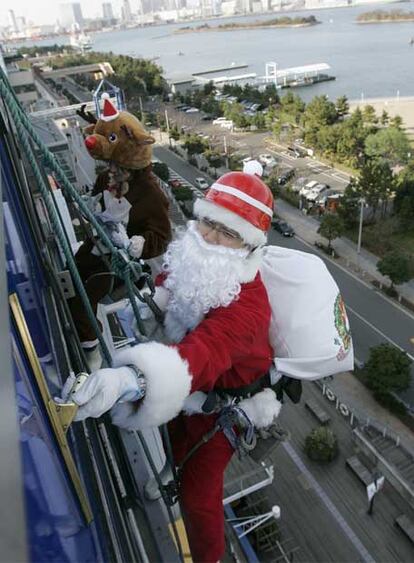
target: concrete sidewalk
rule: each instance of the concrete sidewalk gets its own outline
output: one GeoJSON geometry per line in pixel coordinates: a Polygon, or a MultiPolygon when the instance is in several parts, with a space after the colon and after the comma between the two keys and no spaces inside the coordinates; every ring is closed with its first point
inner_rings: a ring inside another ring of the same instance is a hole
{"type": "MultiPolygon", "coordinates": [[[[357,244],[344,237],[335,240],[332,245],[339,255],[338,262],[343,264],[347,268],[360,277],[368,282],[377,281],[385,286],[389,286],[389,279],[381,275],[377,270],[376,265],[379,259],[372,253],[362,248],[360,254],[357,253],[357,244]]],[[[315,241],[320,242],[326,245],[326,240],[317,233],[320,223],[313,217],[304,215],[300,210],[295,208],[280,198],[276,200],[276,214],[289,223],[294,229],[296,233],[301,239],[310,244],[314,245],[315,241]]],[[[414,279],[409,282],[401,285],[397,287],[397,292],[408,301],[414,305],[414,279]]]]}

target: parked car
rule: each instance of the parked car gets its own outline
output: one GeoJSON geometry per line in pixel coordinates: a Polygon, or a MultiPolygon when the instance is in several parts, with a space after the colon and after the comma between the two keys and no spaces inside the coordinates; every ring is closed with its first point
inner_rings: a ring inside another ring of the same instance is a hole
{"type": "Polygon", "coordinates": [[[294,147],[288,147],[287,151],[288,155],[294,158],[299,158],[301,155],[298,149],[294,147]]]}
{"type": "Polygon", "coordinates": [[[228,121],[227,118],[226,118],[222,116],[223,117],[219,117],[213,120],[212,124],[215,125],[220,125],[220,123],[227,121],[228,121]]]}
{"type": "Polygon", "coordinates": [[[328,190],[330,188],[325,184],[317,184],[311,191],[307,193],[305,197],[307,201],[316,201],[317,198],[322,194],[328,190]]]}
{"type": "Polygon", "coordinates": [[[199,113],[199,109],[194,107],[191,107],[185,111],[187,114],[194,113],[199,113]]]}
{"type": "Polygon", "coordinates": [[[272,222],[272,227],[281,234],[285,237],[293,237],[295,233],[293,228],[287,223],[286,222],[279,219],[274,219],[272,222]]]}
{"type": "Polygon", "coordinates": [[[301,177],[297,179],[291,187],[291,190],[294,192],[300,192],[300,191],[305,185],[307,181],[307,178],[305,177],[301,177]]]}
{"type": "Polygon", "coordinates": [[[220,127],[229,129],[233,129],[234,125],[233,121],[231,120],[226,120],[219,123],[220,127]]]}
{"type": "Polygon", "coordinates": [[[294,169],[292,168],[283,172],[278,178],[278,180],[277,180],[279,185],[285,185],[290,179],[294,177],[295,173],[294,169]]]}
{"type": "Polygon", "coordinates": [[[184,112],[186,112],[189,108],[190,110],[191,106],[185,105],[183,106],[178,110],[184,112]]]}
{"type": "Polygon", "coordinates": [[[195,186],[200,189],[203,190],[205,190],[209,188],[209,185],[207,181],[202,177],[197,177],[195,180],[195,186]]]}
{"type": "Polygon", "coordinates": [[[307,194],[311,192],[313,188],[315,188],[318,184],[318,182],[314,180],[312,181],[310,181],[306,184],[300,189],[299,194],[301,196],[306,197],[307,194]]]}
{"type": "Polygon", "coordinates": [[[270,154],[266,153],[259,155],[258,159],[263,165],[271,167],[275,166],[277,163],[275,157],[270,154]]]}
{"type": "Polygon", "coordinates": [[[201,120],[206,121],[212,121],[213,119],[213,117],[211,115],[207,114],[203,115],[202,114],[201,120]]]}

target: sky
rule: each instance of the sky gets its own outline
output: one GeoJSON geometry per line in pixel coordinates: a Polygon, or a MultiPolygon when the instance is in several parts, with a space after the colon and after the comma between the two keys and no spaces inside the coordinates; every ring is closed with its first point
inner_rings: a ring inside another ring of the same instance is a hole
{"type": "MultiPolygon", "coordinates": [[[[36,24],[54,24],[58,18],[59,8],[59,4],[68,2],[64,0],[1,0],[0,13],[0,26],[7,26],[9,22],[7,13],[9,9],[13,9],[16,16],[24,16],[29,20],[36,24]]],[[[111,1],[115,14],[119,13],[122,0],[73,0],[80,2],[84,17],[93,17],[102,15],[102,3],[105,1],[111,1]]],[[[135,11],[138,3],[137,0],[130,0],[131,10],[135,11]]]]}

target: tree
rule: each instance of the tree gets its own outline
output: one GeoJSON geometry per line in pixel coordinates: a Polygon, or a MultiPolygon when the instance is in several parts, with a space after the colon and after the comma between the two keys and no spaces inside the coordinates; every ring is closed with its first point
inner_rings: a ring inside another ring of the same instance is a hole
{"type": "Polygon", "coordinates": [[[383,201],[383,215],[385,215],[385,209],[390,195],[394,188],[394,178],[389,163],[383,159],[377,159],[371,158],[362,166],[358,184],[361,195],[365,198],[367,203],[371,206],[373,216],[375,219],[380,202],[383,201]]]}
{"type": "Polygon", "coordinates": [[[390,121],[390,127],[392,127],[400,130],[401,128],[402,130],[403,121],[401,117],[402,116],[396,115],[390,121]]]}
{"type": "Polygon", "coordinates": [[[389,123],[390,118],[388,112],[384,109],[382,113],[380,118],[380,122],[383,127],[386,127],[389,123]]]}
{"type": "Polygon", "coordinates": [[[201,154],[205,150],[207,146],[205,141],[199,137],[195,135],[187,136],[183,145],[184,149],[186,149],[189,155],[191,156],[195,154],[201,154]]]}
{"type": "Polygon", "coordinates": [[[168,182],[169,176],[169,169],[168,165],[162,162],[154,162],[152,166],[154,174],[159,177],[159,178],[165,182],[168,182]]]}
{"type": "Polygon", "coordinates": [[[410,161],[406,167],[398,174],[395,184],[396,184],[396,196],[394,202],[394,210],[400,220],[403,228],[409,230],[414,229],[414,161],[410,161]]]}
{"type": "Polygon", "coordinates": [[[403,130],[394,127],[390,127],[378,131],[374,134],[368,135],[365,141],[365,152],[370,157],[386,159],[392,168],[398,164],[403,164],[407,162],[410,151],[410,144],[407,135],[403,130]]]}
{"type": "Polygon", "coordinates": [[[257,127],[257,129],[262,130],[266,128],[266,121],[265,117],[262,112],[258,112],[252,117],[251,124],[257,127]]]}
{"type": "Polygon", "coordinates": [[[385,343],[370,349],[370,356],[363,369],[363,372],[366,377],[368,387],[379,394],[385,394],[394,391],[406,390],[410,384],[411,374],[410,375],[411,360],[405,352],[392,345],[385,343]]]}
{"type": "Polygon", "coordinates": [[[364,108],[362,113],[363,117],[364,124],[368,126],[374,126],[378,124],[378,118],[376,115],[375,108],[371,105],[366,105],[364,108]]]}
{"type": "Polygon", "coordinates": [[[360,193],[357,181],[352,177],[350,182],[346,188],[340,201],[337,212],[344,222],[345,228],[352,228],[358,223],[358,214],[360,203],[359,204],[360,193]]]}
{"type": "Polygon", "coordinates": [[[314,97],[309,104],[308,104],[304,113],[302,121],[305,129],[304,137],[307,144],[313,147],[317,145],[317,134],[320,129],[325,126],[331,125],[337,121],[338,117],[335,105],[334,103],[328,100],[327,96],[322,95],[314,97]]]}
{"type": "Polygon", "coordinates": [[[315,429],[305,438],[305,451],[309,458],[315,461],[329,462],[337,457],[339,450],[337,438],[333,431],[324,426],[315,429]]]}
{"type": "Polygon", "coordinates": [[[170,130],[170,139],[171,137],[174,141],[178,141],[180,138],[180,133],[177,127],[178,126],[173,126],[170,130]]]}
{"type": "Polygon", "coordinates": [[[338,97],[335,103],[337,114],[339,118],[344,118],[349,112],[349,107],[348,98],[344,95],[339,97],[338,97]]]}
{"type": "Polygon", "coordinates": [[[378,271],[383,275],[390,277],[391,283],[390,290],[393,291],[394,285],[398,285],[409,281],[412,276],[410,269],[410,263],[409,259],[398,251],[393,251],[386,254],[382,259],[378,261],[377,266],[378,271]]]}
{"type": "Polygon", "coordinates": [[[210,166],[214,168],[216,174],[216,169],[223,165],[224,164],[224,160],[222,156],[218,151],[210,149],[207,149],[204,153],[204,155],[210,166]]]}
{"type": "Polygon", "coordinates": [[[326,213],[322,218],[321,223],[319,227],[317,232],[322,236],[328,240],[328,248],[329,252],[332,249],[331,242],[342,235],[344,231],[344,223],[342,218],[338,215],[330,213],[326,213]]]}
{"type": "Polygon", "coordinates": [[[203,93],[206,97],[207,96],[214,93],[215,89],[214,82],[212,81],[210,81],[204,85],[203,89],[203,93]]]}

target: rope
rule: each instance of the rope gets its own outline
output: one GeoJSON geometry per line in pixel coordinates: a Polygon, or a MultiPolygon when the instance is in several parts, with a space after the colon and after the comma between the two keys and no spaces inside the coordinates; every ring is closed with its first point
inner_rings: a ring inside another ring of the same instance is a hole
{"type": "MultiPolygon", "coordinates": [[[[124,251],[115,247],[107,234],[69,180],[54,156],[47,148],[39,137],[11,88],[4,71],[0,68],[0,91],[6,106],[12,117],[19,137],[21,146],[34,173],[35,179],[44,200],[53,227],[62,249],[76,289],[85,307],[89,320],[93,327],[102,349],[103,354],[107,362],[111,366],[111,356],[101,332],[79,272],[58,213],[50,195],[50,189],[41,172],[38,161],[33,151],[30,138],[38,148],[42,158],[42,163],[55,173],[58,180],[64,188],[66,194],[75,201],[81,211],[95,229],[98,237],[109,251],[111,255],[111,265],[115,274],[125,282],[139,330],[145,335],[145,331],[134,296],[139,292],[135,288],[133,282],[141,277],[142,271],[140,264],[129,259],[124,251]]],[[[153,290],[150,286],[151,294],[148,298],[152,299],[153,290]]]]}
{"type": "MultiPolygon", "coordinates": [[[[81,278],[59,213],[51,190],[42,173],[32,145],[32,142],[37,146],[42,158],[42,164],[46,166],[53,172],[69,197],[76,202],[81,213],[85,216],[96,231],[98,237],[109,251],[111,256],[111,267],[113,274],[124,280],[139,330],[145,337],[145,330],[139,312],[135,296],[141,301],[146,303],[154,313],[157,320],[162,319],[162,313],[152,299],[155,292],[155,287],[149,275],[143,273],[139,262],[131,260],[125,251],[114,246],[111,240],[91,211],[71,183],[53,155],[44,144],[33,127],[10,85],[4,72],[0,67],[0,92],[8,112],[12,118],[19,138],[19,143],[33,171],[36,182],[44,201],[53,228],[63,252],[76,289],[84,305],[87,314],[101,346],[102,352],[108,365],[112,364],[111,356],[100,329],[81,278]],[[133,283],[143,277],[150,290],[150,294],[142,295],[133,283]]],[[[164,499],[178,549],[180,561],[184,561],[183,551],[174,518],[164,493],[164,499]]],[[[139,439],[162,492],[163,488],[150,452],[142,435],[138,432],[139,439]]],[[[86,361],[81,350],[81,361],[86,361]]]]}

